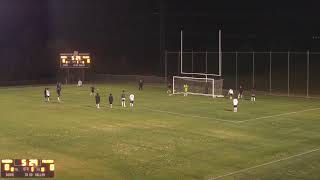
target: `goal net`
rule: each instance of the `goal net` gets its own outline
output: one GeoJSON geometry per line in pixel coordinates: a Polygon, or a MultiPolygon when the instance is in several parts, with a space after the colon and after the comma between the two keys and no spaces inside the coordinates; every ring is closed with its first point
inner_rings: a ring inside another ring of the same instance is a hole
{"type": "Polygon", "coordinates": [[[188,92],[186,93],[193,95],[199,95],[217,97],[223,97],[223,91],[222,93],[223,83],[223,79],[202,78],[188,77],[174,76],[173,79],[173,94],[180,94],[184,93],[184,85],[187,84],[188,86],[188,92]]]}

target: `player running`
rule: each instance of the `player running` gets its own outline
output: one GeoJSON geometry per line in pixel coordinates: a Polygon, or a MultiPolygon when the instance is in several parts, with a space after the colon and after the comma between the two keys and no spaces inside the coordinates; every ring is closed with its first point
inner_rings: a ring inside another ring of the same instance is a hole
{"type": "Polygon", "coordinates": [[[132,93],[129,97],[130,103],[130,107],[133,107],[134,105],[134,98],[135,98],[133,94],[132,93]]]}
{"type": "Polygon", "coordinates": [[[61,90],[63,88],[60,86],[62,86],[60,82],[58,82],[56,86],[56,90],[58,98],[57,96],[57,98],[60,103],[61,90]]]}
{"type": "Polygon", "coordinates": [[[184,96],[187,96],[188,94],[188,88],[189,88],[188,84],[184,84],[183,88],[184,86],[184,96]]]}
{"type": "Polygon", "coordinates": [[[233,89],[229,89],[228,94],[231,101],[233,98],[234,93],[233,89]]]}
{"type": "Polygon", "coordinates": [[[235,97],[233,100],[233,112],[237,112],[238,108],[238,99],[235,97]]]}
{"type": "Polygon", "coordinates": [[[113,104],[113,99],[114,101],[113,96],[110,92],[109,99],[110,108],[112,108],[113,104]]]}
{"type": "Polygon", "coordinates": [[[251,91],[251,101],[255,101],[256,99],[256,91],[254,87],[253,87],[251,91]]]}
{"type": "Polygon", "coordinates": [[[96,103],[96,107],[99,109],[100,109],[100,97],[99,93],[96,93],[95,99],[96,103]]]}
{"type": "Polygon", "coordinates": [[[143,80],[141,78],[139,81],[139,90],[143,90],[143,80]]]}
{"type": "Polygon", "coordinates": [[[126,100],[125,96],[125,92],[123,89],[121,96],[121,101],[122,107],[126,107],[125,102],[126,100]]]}

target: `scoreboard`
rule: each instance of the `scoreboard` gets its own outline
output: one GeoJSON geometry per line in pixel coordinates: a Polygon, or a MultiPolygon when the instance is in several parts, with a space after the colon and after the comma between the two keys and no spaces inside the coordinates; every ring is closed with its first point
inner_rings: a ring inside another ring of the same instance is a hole
{"type": "Polygon", "coordinates": [[[53,178],[54,176],[55,167],[54,160],[50,160],[30,159],[3,159],[0,161],[1,167],[1,171],[0,169],[1,174],[1,178],[53,178]]]}
{"type": "Polygon", "coordinates": [[[89,68],[91,63],[91,58],[89,53],[78,53],[78,51],[74,51],[73,53],[60,53],[60,68],[89,68]]]}

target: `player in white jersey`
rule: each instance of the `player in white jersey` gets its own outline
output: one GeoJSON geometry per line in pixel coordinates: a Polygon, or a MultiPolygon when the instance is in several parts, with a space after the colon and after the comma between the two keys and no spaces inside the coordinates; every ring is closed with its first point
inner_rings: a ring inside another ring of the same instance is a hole
{"type": "Polygon", "coordinates": [[[236,98],[234,98],[233,101],[234,112],[237,112],[238,108],[238,99],[236,98]]]}
{"type": "Polygon", "coordinates": [[[50,92],[48,87],[46,90],[46,93],[47,101],[50,102],[50,92]]]}
{"type": "Polygon", "coordinates": [[[134,105],[134,95],[132,93],[129,97],[130,103],[130,107],[133,107],[134,105]]]}
{"type": "Polygon", "coordinates": [[[80,80],[79,79],[77,86],[80,87],[83,85],[82,81],[80,80]]]}
{"type": "Polygon", "coordinates": [[[231,101],[233,98],[234,93],[233,89],[229,89],[228,94],[230,98],[231,101]]]}

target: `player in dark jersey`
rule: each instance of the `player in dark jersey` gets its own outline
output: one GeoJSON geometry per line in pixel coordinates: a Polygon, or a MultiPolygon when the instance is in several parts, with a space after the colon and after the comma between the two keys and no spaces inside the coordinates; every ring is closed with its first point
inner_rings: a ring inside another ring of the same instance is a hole
{"type": "Polygon", "coordinates": [[[90,96],[94,95],[95,91],[95,87],[93,86],[91,86],[91,89],[90,96]]]}
{"type": "Polygon", "coordinates": [[[110,108],[112,108],[113,104],[113,96],[110,92],[109,99],[110,108]]]}
{"type": "Polygon", "coordinates": [[[256,99],[256,91],[254,87],[253,87],[251,91],[251,101],[255,101],[256,99]]]}
{"type": "Polygon", "coordinates": [[[100,97],[99,93],[96,93],[95,99],[96,103],[96,106],[99,110],[100,106],[100,97]]]}
{"type": "Polygon", "coordinates": [[[173,93],[171,92],[172,86],[170,82],[168,83],[168,87],[167,94],[171,95],[169,94],[173,93]]]}
{"type": "Polygon", "coordinates": [[[44,89],[44,94],[45,102],[47,102],[47,88],[44,89]]]}
{"type": "Polygon", "coordinates": [[[121,101],[122,107],[126,107],[125,101],[126,101],[125,95],[125,91],[123,89],[121,96],[121,101]]]}
{"type": "Polygon", "coordinates": [[[139,90],[143,90],[143,80],[141,78],[139,81],[139,90]]]}
{"type": "Polygon", "coordinates": [[[61,90],[62,86],[61,88],[61,84],[59,81],[56,86],[56,90],[58,97],[57,98],[60,103],[61,90]]]}
{"type": "Polygon", "coordinates": [[[242,99],[243,97],[244,90],[242,86],[240,84],[239,91],[238,99],[242,99]]]}

